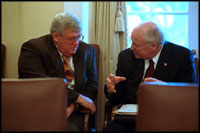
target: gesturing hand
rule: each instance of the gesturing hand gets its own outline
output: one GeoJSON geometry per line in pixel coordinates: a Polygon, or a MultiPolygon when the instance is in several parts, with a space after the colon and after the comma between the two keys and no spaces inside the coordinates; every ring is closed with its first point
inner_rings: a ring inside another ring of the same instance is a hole
{"type": "Polygon", "coordinates": [[[127,79],[125,77],[115,76],[114,74],[110,74],[108,78],[107,76],[106,82],[106,86],[108,89],[108,91],[116,93],[115,86],[115,85],[121,81],[123,81],[127,79]]]}

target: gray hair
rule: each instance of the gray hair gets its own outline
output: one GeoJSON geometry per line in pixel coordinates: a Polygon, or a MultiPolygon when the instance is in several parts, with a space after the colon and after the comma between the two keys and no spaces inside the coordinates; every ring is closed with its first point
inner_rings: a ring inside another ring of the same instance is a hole
{"type": "Polygon", "coordinates": [[[82,25],[80,21],[76,16],[71,14],[72,13],[65,12],[64,13],[60,13],[55,16],[52,22],[50,32],[52,35],[55,31],[56,32],[60,35],[62,36],[64,33],[66,29],[68,29],[72,30],[76,32],[82,31],[82,25]]]}
{"type": "Polygon", "coordinates": [[[147,22],[150,23],[151,27],[150,25],[150,28],[148,28],[144,29],[145,36],[144,39],[148,42],[155,42],[160,45],[162,45],[163,44],[165,39],[164,38],[163,32],[162,31],[158,25],[156,25],[156,24],[152,22],[147,22]]]}

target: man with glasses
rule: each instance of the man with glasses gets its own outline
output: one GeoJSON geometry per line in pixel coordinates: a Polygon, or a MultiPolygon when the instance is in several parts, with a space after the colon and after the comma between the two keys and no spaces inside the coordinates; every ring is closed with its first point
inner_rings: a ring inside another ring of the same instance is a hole
{"type": "MultiPolygon", "coordinates": [[[[132,32],[131,37],[132,43],[131,48],[126,49],[120,52],[118,58],[118,62],[117,66],[116,75],[112,74],[106,79],[105,92],[105,96],[109,99],[110,103],[114,105],[127,104],[137,104],[137,99],[136,97],[139,92],[138,89],[139,85],[142,81],[163,82],[181,82],[196,83],[196,71],[195,67],[193,54],[191,50],[164,40],[163,34],[159,27],[155,23],[151,22],[146,22],[137,26],[132,32]]],[[[134,131],[133,125],[136,123],[133,119],[133,121],[123,122],[118,120],[114,120],[111,124],[106,127],[105,131],[134,131]]]]}
{"type": "Polygon", "coordinates": [[[68,107],[66,107],[68,122],[67,131],[83,131],[83,118],[80,113],[78,109],[79,105],[89,109],[93,115],[96,111],[95,101],[97,96],[97,74],[95,52],[92,46],[87,44],[82,41],[83,37],[81,24],[79,19],[73,15],[69,13],[61,13],[56,15],[52,22],[50,32],[52,34],[45,35],[41,37],[32,39],[26,42],[22,46],[20,56],[19,55],[18,68],[19,78],[28,78],[51,77],[59,77],[66,78],[68,86],[67,89],[67,98],[68,107]],[[71,73],[65,73],[68,68],[71,73]],[[65,67],[65,61],[67,62],[65,67]]]}

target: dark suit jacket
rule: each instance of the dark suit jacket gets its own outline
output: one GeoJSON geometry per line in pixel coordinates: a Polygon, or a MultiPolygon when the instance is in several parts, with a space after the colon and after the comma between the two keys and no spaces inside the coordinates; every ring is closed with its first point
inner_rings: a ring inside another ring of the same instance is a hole
{"type": "MultiPolygon", "coordinates": [[[[46,35],[39,38],[32,39],[24,43],[21,49],[21,52],[19,57],[18,66],[18,70],[19,78],[29,78],[50,77],[59,77],[63,78],[65,77],[63,65],[61,58],[53,41],[53,37],[50,35],[46,35]]],[[[75,101],[80,93],[94,100],[97,96],[97,74],[96,63],[95,52],[93,48],[89,45],[81,41],[77,50],[76,54],[73,55],[73,59],[75,70],[75,89],[73,90],[69,89],[67,90],[68,94],[68,104],[75,101]]]]}
{"type": "MultiPolygon", "coordinates": [[[[156,68],[154,72],[154,77],[160,80],[167,82],[187,82],[196,83],[196,71],[195,67],[193,54],[192,51],[181,46],[173,44],[169,42],[165,42],[164,46],[161,52],[156,68]],[[163,65],[166,64],[168,65],[163,65]]],[[[130,49],[126,49],[119,53],[118,62],[117,66],[116,75],[126,77],[126,80],[116,84],[116,87],[117,93],[109,94],[106,87],[106,85],[104,89],[106,97],[110,100],[110,102],[114,104],[127,103],[137,103],[136,98],[136,92],[138,89],[139,85],[142,81],[144,70],[144,59],[136,59],[135,55],[134,54],[130,49]]]]}

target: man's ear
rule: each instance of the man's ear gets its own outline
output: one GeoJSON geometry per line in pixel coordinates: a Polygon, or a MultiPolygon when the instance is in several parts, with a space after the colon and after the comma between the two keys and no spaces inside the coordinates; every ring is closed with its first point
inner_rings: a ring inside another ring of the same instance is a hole
{"type": "Polygon", "coordinates": [[[158,46],[159,45],[155,42],[152,42],[152,46],[154,50],[156,50],[158,46]]]}
{"type": "Polygon", "coordinates": [[[53,39],[55,43],[57,43],[59,39],[60,35],[58,33],[54,32],[53,35],[53,39]]]}

